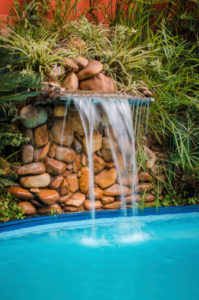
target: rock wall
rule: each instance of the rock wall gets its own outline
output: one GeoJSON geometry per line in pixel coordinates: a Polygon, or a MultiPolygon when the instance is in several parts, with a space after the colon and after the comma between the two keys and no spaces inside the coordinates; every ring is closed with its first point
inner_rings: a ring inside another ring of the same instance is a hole
{"type": "MultiPolygon", "coordinates": [[[[89,173],[86,144],[83,127],[78,113],[72,105],[68,110],[64,105],[52,106],[49,104],[44,106],[39,105],[35,106],[29,105],[23,108],[21,112],[21,116],[25,134],[29,139],[29,144],[23,146],[21,158],[21,166],[19,166],[17,171],[20,177],[18,186],[9,187],[8,191],[20,199],[19,205],[24,211],[25,215],[47,214],[52,213],[74,212],[90,210],[92,204],[89,198],[89,173]]],[[[111,153],[110,145],[104,128],[101,124],[96,132],[94,132],[93,139],[93,151],[94,177],[95,188],[94,189],[96,210],[111,209],[120,209],[120,187],[117,174],[111,153]]],[[[151,203],[155,200],[153,189],[153,177],[147,172],[140,171],[138,174],[138,193],[136,196],[136,200],[144,199],[145,202],[151,203]]],[[[123,181],[125,197],[127,207],[131,207],[131,180],[126,176],[123,181]]],[[[148,147],[149,158],[149,169],[154,165],[156,159],[148,147]]]]}

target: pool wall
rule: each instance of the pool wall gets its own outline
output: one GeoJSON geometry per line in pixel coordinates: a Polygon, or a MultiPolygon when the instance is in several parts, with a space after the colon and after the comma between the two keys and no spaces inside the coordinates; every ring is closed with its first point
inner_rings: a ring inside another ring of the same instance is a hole
{"type": "MultiPolygon", "coordinates": [[[[47,216],[28,218],[21,220],[11,221],[4,223],[0,223],[0,232],[9,231],[36,226],[58,223],[87,220],[91,219],[91,212],[81,212],[83,213],[78,213],[62,214],[54,216],[47,216]]],[[[199,205],[195,205],[191,206],[187,206],[165,207],[159,207],[158,209],[154,208],[146,208],[143,210],[138,210],[137,216],[161,215],[172,214],[186,213],[190,213],[199,212],[199,205]]],[[[122,216],[122,210],[112,210],[110,211],[96,211],[96,219],[111,218],[117,218],[122,216]]],[[[132,216],[132,209],[127,209],[127,216],[132,216]]]]}

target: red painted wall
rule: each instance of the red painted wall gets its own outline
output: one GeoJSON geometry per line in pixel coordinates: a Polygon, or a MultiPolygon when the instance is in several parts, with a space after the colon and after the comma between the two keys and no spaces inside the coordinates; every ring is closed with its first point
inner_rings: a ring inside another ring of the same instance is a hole
{"type": "MultiPolygon", "coordinates": [[[[8,19],[9,13],[9,7],[12,7],[14,0],[0,0],[0,25],[1,27],[3,23],[9,20],[10,21],[11,21],[9,17],[8,19]]],[[[104,20],[104,16],[102,12],[102,8],[101,10],[100,7],[108,7],[109,3],[109,0],[100,0],[96,3],[98,4],[98,8],[97,12],[95,10],[95,14],[96,12],[98,17],[99,22],[100,21],[104,20]]],[[[80,0],[78,5],[77,6],[77,11],[78,9],[80,16],[81,14],[81,12],[86,11],[84,10],[89,9],[90,5],[90,0],[80,0]]],[[[55,0],[52,0],[52,8],[54,5],[55,0]]],[[[23,3],[24,0],[17,0],[21,3],[23,3]]],[[[116,2],[116,0],[112,0],[115,2],[116,2]]]]}

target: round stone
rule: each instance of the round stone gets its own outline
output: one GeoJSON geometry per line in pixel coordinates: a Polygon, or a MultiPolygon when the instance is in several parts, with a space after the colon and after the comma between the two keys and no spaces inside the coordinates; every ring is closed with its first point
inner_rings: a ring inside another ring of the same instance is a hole
{"type": "Polygon", "coordinates": [[[21,120],[24,127],[29,128],[34,128],[46,122],[46,121],[48,117],[47,111],[42,107],[40,106],[34,106],[30,104],[31,105],[26,106],[21,110],[20,115],[21,120]]]}

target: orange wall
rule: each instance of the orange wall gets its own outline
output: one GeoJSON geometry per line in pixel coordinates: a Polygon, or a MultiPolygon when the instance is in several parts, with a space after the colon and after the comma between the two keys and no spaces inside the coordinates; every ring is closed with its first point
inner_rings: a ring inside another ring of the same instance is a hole
{"type": "MultiPolygon", "coordinates": [[[[0,25],[2,26],[4,22],[7,22],[8,20],[9,11],[9,7],[12,7],[14,0],[0,0],[0,25]]],[[[21,4],[23,0],[19,0],[19,1],[21,4]]]]}
{"type": "MultiPolygon", "coordinates": [[[[5,22],[10,21],[10,18],[8,18],[9,14],[9,7],[12,7],[14,0],[0,0],[0,24],[2,27],[2,23],[5,22]]],[[[98,20],[101,21],[104,19],[104,15],[103,14],[100,10],[100,5],[101,7],[106,6],[106,8],[109,4],[109,0],[98,0],[97,2],[98,6],[97,17],[98,15],[98,20]]],[[[80,0],[77,6],[77,8],[80,14],[84,11],[90,7],[90,0],[80,0]]],[[[52,0],[52,8],[54,5],[55,0],[52,0]]],[[[23,3],[24,0],[17,0],[21,3],[23,3]]],[[[28,0],[30,1],[32,0],[28,0]]],[[[95,12],[96,14],[96,11],[95,12]]]]}

